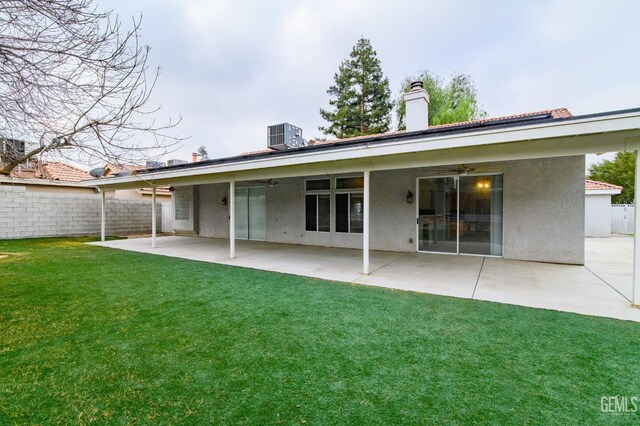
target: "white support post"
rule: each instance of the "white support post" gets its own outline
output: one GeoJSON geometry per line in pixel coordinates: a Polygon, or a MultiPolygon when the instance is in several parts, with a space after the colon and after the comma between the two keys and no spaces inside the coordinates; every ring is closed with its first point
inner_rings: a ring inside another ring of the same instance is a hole
{"type": "Polygon", "coordinates": [[[369,169],[364,171],[363,206],[363,274],[368,275],[370,271],[369,260],[369,235],[370,237],[369,226],[370,221],[369,218],[370,190],[370,173],[369,169]]]}
{"type": "Polygon", "coordinates": [[[156,218],[156,188],[154,185],[152,188],[152,242],[152,248],[156,248],[156,233],[157,229],[156,218]]]}
{"type": "Polygon", "coordinates": [[[106,238],[106,211],[105,200],[106,192],[104,188],[100,188],[101,198],[101,241],[105,242],[106,238]]]}
{"type": "Polygon", "coordinates": [[[633,278],[632,301],[633,306],[640,306],[640,229],[639,225],[640,205],[639,201],[640,199],[640,151],[635,151],[636,156],[635,173],[635,189],[634,202],[635,206],[634,213],[634,244],[633,267],[633,278]]]}
{"type": "Polygon", "coordinates": [[[229,240],[230,238],[229,247],[229,256],[231,259],[235,258],[235,181],[231,181],[229,187],[229,195],[228,199],[229,207],[229,240]]]}

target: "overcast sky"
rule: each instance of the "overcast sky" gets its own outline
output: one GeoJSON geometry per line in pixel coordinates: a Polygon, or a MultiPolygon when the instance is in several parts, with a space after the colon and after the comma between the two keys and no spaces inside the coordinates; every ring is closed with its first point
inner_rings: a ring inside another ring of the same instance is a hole
{"type": "Polygon", "coordinates": [[[98,0],[100,7],[113,9],[122,18],[143,14],[142,41],[152,47],[151,61],[163,68],[153,99],[162,104],[164,113],[184,117],[178,132],[192,137],[171,158],[190,159],[190,154],[203,144],[213,158],[266,148],[266,126],[286,122],[302,127],[305,139],[322,136],[317,127],[324,124],[318,112],[320,107],[328,107],[327,90],[340,63],[347,56],[360,36],[370,39],[396,97],[402,77],[426,68],[447,79],[454,71],[471,74],[477,85],[479,100],[490,117],[557,107],[567,107],[574,115],[640,106],[640,1],[395,1],[333,0],[290,1],[198,0],[98,0]]]}

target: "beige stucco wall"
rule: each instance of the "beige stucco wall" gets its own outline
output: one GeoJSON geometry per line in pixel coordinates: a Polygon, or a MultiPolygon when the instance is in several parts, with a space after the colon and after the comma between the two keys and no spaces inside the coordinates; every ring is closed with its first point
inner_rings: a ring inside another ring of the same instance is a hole
{"type": "Polygon", "coordinates": [[[55,193],[78,194],[95,194],[96,192],[94,188],[90,188],[67,186],[52,184],[46,185],[48,184],[37,185],[39,184],[31,184],[21,183],[18,179],[16,182],[8,183],[0,183],[0,186],[13,186],[24,187],[26,192],[36,192],[55,193]]]}
{"type": "MultiPolygon", "coordinates": [[[[514,259],[581,264],[584,260],[584,156],[573,156],[552,159],[530,160],[474,165],[477,172],[502,172],[504,177],[504,257],[514,259]]],[[[411,190],[416,197],[416,178],[433,175],[434,171],[426,168],[371,172],[371,248],[377,250],[412,252],[416,250],[416,205],[406,203],[407,192],[411,190]]],[[[267,241],[285,243],[354,248],[362,247],[362,234],[344,234],[335,232],[334,192],[332,188],[331,232],[327,233],[304,231],[304,178],[277,179],[278,185],[267,187],[267,241]]],[[[199,235],[209,237],[228,238],[228,207],[221,204],[222,197],[228,196],[228,184],[200,185],[200,201],[197,207],[199,235]]]]}
{"type": "Polygon", "coordinates": [[[585,165],[584,155],[547,159],[527,160],[504,164],[504,258],[560,263],[584,264],[584,187],[585,165]]]}

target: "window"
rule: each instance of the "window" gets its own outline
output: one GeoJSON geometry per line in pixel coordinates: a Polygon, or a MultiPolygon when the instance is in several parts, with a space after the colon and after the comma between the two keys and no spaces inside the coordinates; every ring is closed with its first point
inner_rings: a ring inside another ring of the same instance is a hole
{"type": "Polygon", "coordinates": [[[335,194],[336,218],[335,216],[336,226],[336,232],[347,233],[363,233],[363,197],[362,190],[364,186],[364,176],[350,177],[336,178],[336,190],[341,192],[335,194]]]}
{"type": "Polygon", "coordinates": [[[174,193],[174,204],[175,206],[174,219],[180,221],[185,221],[189,220],[190,216],[190,210],[189,206],[190,202],[190,191],[175,190],[174,193]]]}
{"type": "Polygon", "coordinates": [[[305,230],[315,232],[330,232],[330,195],[329,191],[331,187],[331,183],[330,179],[317,179],[313,180],[307,180],[305,184],[305,188],[307,192],[305,195],[305,230]]]}
{"type": "Polygon", "coordinates": [[[356,177],[336,178],[336,189],[339,190],[348,189],[346,190],[353,189],[362,189],[364,186],[364,177],[360,176],[361,177],[356,177]]]}
{"type": "Polygon", "coordinates": [[[306,194],[305,199],[305,209],[306,223],[305,227],[306,231],[329,232],[330,230],[330,194],[306,194]]]}
{"type": "Polygon", "coordinates": [[[335,195],[336,201],[336,232],[349,233],[363,233],[363,195],[360,193],[339,193],[335,195]]]}
{"type": "Polygon", "coordinates": [[[330,179],[318,179],[314,180],[307,180],[306,183],[306,189],[307,191],[311,191],[330,190],[330,179]]]}

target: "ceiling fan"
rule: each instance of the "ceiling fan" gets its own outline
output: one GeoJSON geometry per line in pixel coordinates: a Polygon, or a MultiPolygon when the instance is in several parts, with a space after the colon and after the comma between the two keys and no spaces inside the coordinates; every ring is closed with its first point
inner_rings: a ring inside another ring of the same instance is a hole
{"type": "Polygon", "coordinates": [[[250,181],[251,183],[262,184],[269,186],[275,186],[279,184],[279,181],[278,181],[274,179],[270,179],[266,180],[267,179],[263,180],[256,180],[250,181]]]}
{"type": "Polygon", "coordinates": [[[468,173],[476,170],[476,168],[468,166],[464,164],[460,164],[460,165],[449,168],[431,168],[427,170],[431,173],[440,174],[457,174],[461,176],[467,175],[468,173]]]}

